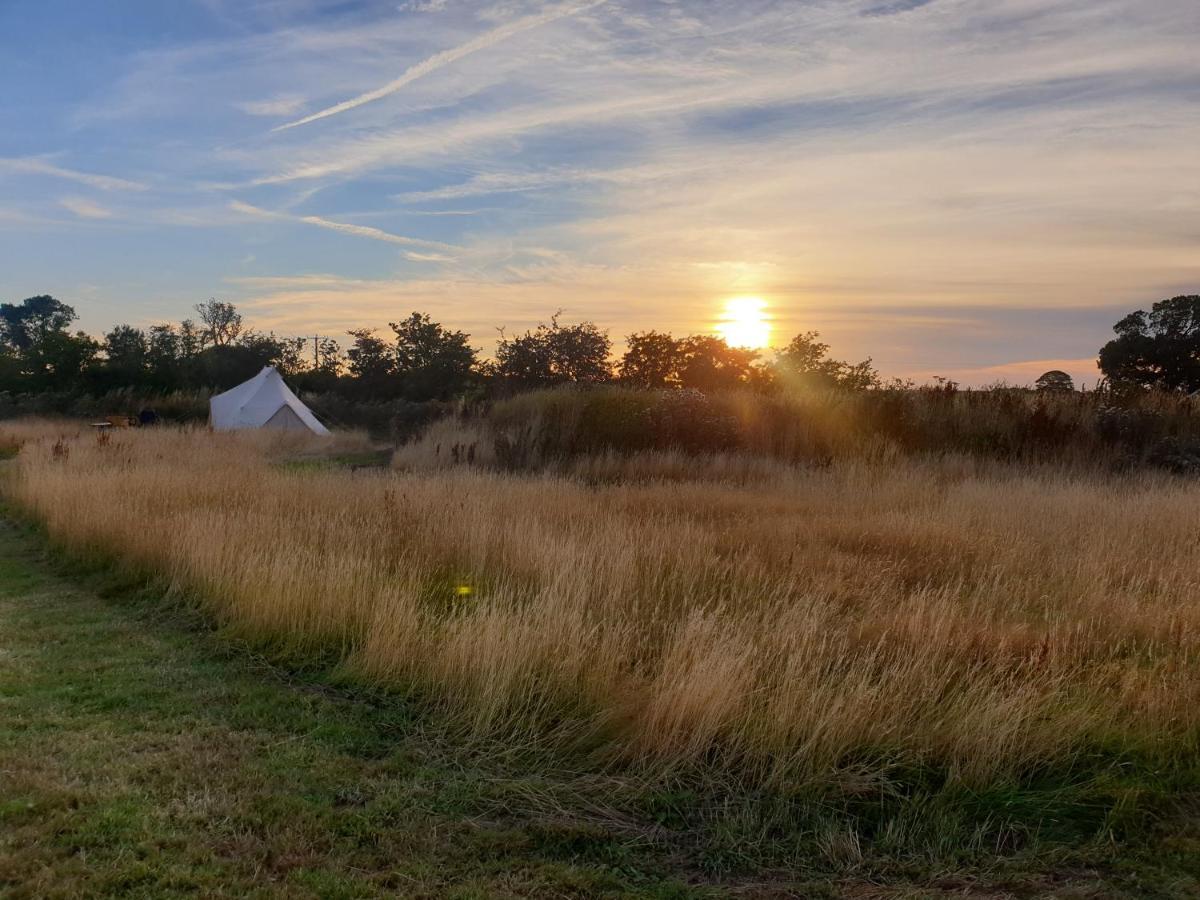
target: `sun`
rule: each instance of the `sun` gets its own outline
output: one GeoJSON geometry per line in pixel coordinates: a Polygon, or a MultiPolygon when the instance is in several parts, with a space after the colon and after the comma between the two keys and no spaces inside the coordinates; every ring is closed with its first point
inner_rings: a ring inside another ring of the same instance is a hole
{"type": "Polygon", "coordinates": [[[743,296],[729,299],[725,305],[717,326],[718,333],[730,346],[753,349],[761,349],[766,347],[770,341],[771,323],[765,312],[767,303],[759,297],[743,296]]]}

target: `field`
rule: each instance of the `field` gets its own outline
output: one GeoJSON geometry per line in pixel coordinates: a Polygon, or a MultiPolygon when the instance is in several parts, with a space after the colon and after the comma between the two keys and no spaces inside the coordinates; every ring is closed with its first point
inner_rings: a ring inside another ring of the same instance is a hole
{"type": "MultiPolygon", "coordinates": [[[[580,458],[553,471],[503,472],[474,461],[448,467],[414,449],[399,455],[397,468],[358,467],[370,449],[351,437],[332,447],[270,437],[169,429],[98,437],[62,425],[6,425],[5,441],[21,448],[4,485],[9,500],[73,557],[155,583],[174,605],[195,609],[229,636],[293,670],[313,672],[426,709],[458,746],[511,756],[518,764],[611,778],[609,804],[699,840],[706,870],[873,872],[891,878],[1068,852],[1090,861],[1108,845],[1135,848],[1193,820],[1200,774],[1200,568],[1200,483],[1171,475],[991,461],[955,456],[840,460],[804,467],[739,454],[687,457],[666,452],[580,458]]],[[[1165,895],[1194,883],[1174,874],[1155,888],[1165,895]]]]}

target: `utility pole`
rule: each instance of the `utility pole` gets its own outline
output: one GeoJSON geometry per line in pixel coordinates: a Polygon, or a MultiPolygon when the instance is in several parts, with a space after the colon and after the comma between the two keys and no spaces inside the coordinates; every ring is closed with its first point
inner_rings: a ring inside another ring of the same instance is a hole
{"type": "Polygon", "coordinates": [[[314,347],[314,369],[320,369],[319,348],[319,335],[313,335],[314,347]]]}

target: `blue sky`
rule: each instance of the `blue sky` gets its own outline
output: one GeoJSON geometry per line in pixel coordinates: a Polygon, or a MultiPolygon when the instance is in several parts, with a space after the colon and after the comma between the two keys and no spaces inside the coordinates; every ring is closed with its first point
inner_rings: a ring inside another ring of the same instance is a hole
{"type": "Polygon", "coordinates": [[[1027,381],[1052,365],[1094,380],[1091,358],[1123,311],[1200,287],[1200,10],[1195,0],[745,0],[568,0],[552,3],[452,0],[159,0],[0,0],[0,300],[50,292],[77,307],[87,330],[178,319],[208,296],[236,301],[260,329],[338,335],[351,327],[382,325],[416,308],[471,334],[488,350],[499,326],[520,330],[562,308],[566,319],[593,318],[617,338],[635,330],[711,331],[731,296],[764,299],[778,345],[800,330],[819,329],[840,357],[872,356],[886,374],[1027,381]]]}

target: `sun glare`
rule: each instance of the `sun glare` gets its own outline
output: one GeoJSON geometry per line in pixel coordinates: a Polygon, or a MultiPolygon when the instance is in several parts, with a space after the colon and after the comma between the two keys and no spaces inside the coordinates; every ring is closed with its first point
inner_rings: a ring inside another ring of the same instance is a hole
{"type": "Polygon", "coordinates": [[[759,297],[735,297],[727,301],[717,327],[720,336],[731,346],[758,349],[765,348],[769,342],[771,327],[769,319],[765,314],[766,302],[759,297]]]}

